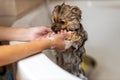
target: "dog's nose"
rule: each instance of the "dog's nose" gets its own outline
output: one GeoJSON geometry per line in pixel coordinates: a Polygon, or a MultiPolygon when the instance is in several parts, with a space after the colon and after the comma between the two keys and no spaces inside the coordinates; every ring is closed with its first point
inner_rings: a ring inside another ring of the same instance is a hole
{"type": "Polygon", "coordinates": [[[55,33],[55,26],[52,26],[51,28],[55,33]]]}
{"type": "Polygon", "coordinates": [[[60,25],[57,23],[53,23],[51,29],[56,33],[60,31],[61,29],[60,25]]]}
{"type": "Polygon", "coordinates": [[[51,28],[56,34],[58,32],[55,27],[56,26],[52,26],[51,28]]]}

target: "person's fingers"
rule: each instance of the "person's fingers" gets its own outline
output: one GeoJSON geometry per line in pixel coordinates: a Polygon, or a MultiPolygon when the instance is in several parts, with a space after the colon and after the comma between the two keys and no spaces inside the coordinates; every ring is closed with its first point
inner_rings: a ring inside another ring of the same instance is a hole
{"type": "Polygon", "coordinates": [[[65,35],[67,32],[65,29],[64,31],[65,35]]]}
{"type": "Polygon", "coordinates": [[[60,32],[61,34],[64,33],[64,30],[61,30],[60,32]]]}
{"type": "Polygon", "coordinates": [[[45,27],[45,30],[49,32],[52,32],[51,28],[47,27],[45,27]]]}
{"type": "Polygon", "coordinates": [[[55,33],[56,32],[51,33],[54,35],[55,33]]]}
{"type": "Polygon", "coordinates": [[[40,34],[46,34],[50,32],[52,32],[51,28],[50,28],[46,26],[42,26],[37,28],[40,34]]]}
{"type": "Polygon", "coordinates": [[[63,35],[67,36],[71,35],[71,31],[67,32],[65,29],[64,32],[61,34],[65,34],[63,35]]]}
{"type": "Polygon", "coordinates": [[[71,35],[72,33],[73,32],[69,31],[68,30],[67,35],[71,35]]]}
{"type": "Polygon", "coordinates": [[[57,32],[57,34],[60,34],[62,32],[57,32]]]}
{"type": "Polygon", "coordinates": [[[69,31],[67,32],[70,34],[73,32],[69,31]]]}

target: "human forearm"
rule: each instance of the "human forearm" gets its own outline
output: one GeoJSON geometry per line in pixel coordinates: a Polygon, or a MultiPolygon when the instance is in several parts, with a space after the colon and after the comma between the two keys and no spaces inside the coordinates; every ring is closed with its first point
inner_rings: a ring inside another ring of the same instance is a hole
{"type": "Polygon", "coordinates": [[[25,28],[18,28],[4,27],[0,27],[0,41],[8,41],[12,40],[19,41],[29,41],[30,40],[29,37],[29,32],[28,34],[29,30],[28,32],[29,29],[24,27],[25,28]]]}
{"type": "MultiPolygon", "coordinates": [[[[37,53],[42,51],[46,49],[52,47],[50,46],[54,46],[56,49],[60,50],[64,50],[65,46],[64,39],[64,37],[68,34],[63,32],[56,34],[51,34],[51,37],[50,35],[44,36],[41,38],[38,37],[39,33],[39,29],[36,36],[35,34],[36,37],[37,35],[37,40],[35,41],[26,43],[13,45],[3,46],[0,47],[0,66],[6,65],[17,61],[24,58],[37,53]]],[[[37,30],[33,28],[31,28],[33,29],[29,31],[32,32],[36,31],[37,30]]],[[[13,31],[13,27],[12,30],[10,30],[13,35],[14,35],[13,32],[16,28],[15,27],[13,31]]],[[[6,31],[4,34],[4,32],[2,32],[6,37],[6,34],[5,33],[7,32],[8,32],[9,29],[4,31],[6,31]]],[[[10,40],[12,38],[6,38],[8,39],[3,38],[6,40],[10,40]]],[[[17,34],[18,36],[19,31],[17,34]]],[[[43,34],[42,32],[42,34],[41,37],[43,34]]],[[[22,31],[24,31],[23,29],[22,31]]],[[[0,35],[2,36],[4,35],[0,35]]],[[[20,34],[21,36],[21,33],[20,34]]],[[[1,39],[2,41],[2,38],[1,39]]]]}
{"type": "Polygon", "coordinates": [[[0,49],[0,66],[1,66],[12,63],[19,60],[34,54],[42,51],[50,47],[52,44],[50,40],[45,39],[45,40],[36,41],[27,43],[14,45],[6,46],[1,46],[0,49]]]}

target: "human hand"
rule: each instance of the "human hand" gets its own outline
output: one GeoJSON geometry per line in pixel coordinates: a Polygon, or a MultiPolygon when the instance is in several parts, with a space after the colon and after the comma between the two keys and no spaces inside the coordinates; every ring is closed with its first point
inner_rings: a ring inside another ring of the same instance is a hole
{"type": "Polygon", "coordinates": [[[69,47],[69,45],[67,45],[71,43],[69,41],[65,41],[65,36],[72,34],[70,33],[72,32],[67,32],[65,29],[64,31],[62,30],[56,34],[54,33],[50,36],[46,37],[52,41],[52,46],[50,47],[54,47],[59,50],[63,50],[69,47]]]}
{"type": "Polygon", "coordinates": [[[46,36],[47,35],[49,35],[47,34],[53,31],[48,27],[42,26],[40,27],[35,27],[29,28],[29,35],[30,41],[37,40],[42,38],[46,36]]]}

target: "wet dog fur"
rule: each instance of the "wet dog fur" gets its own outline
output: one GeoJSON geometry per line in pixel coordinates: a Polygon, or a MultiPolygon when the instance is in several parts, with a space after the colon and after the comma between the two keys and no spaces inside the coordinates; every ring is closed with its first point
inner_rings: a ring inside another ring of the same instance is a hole
{"type": "Polygon", "coordinates": [[[81,66],[82,58],[85,54],[86,53],[85,50],[84,46],[85,42],[87,39],[87,33],[84,29],[81,23],[81,11],[77,6],[73,6],[67,5],[63,3],[62,5],[57,5],[54,9],[52,13],[52,30],[57,33],[58,31],[63,30],[71,31],[72,32],[72,36],[70,36],[66,37],[66,40],[70,40],[73,41],[73,45],[68,49],[64,51],[57,51],[56,49],[57,54],[56,55],[56,60],[58,65],[67,71],[79,77],[82,73],[81,66]]]}

